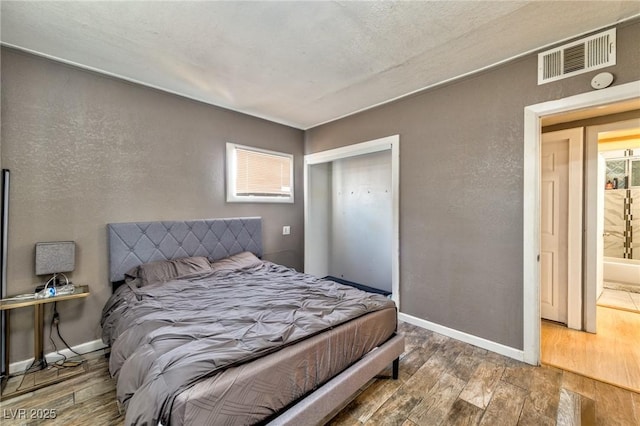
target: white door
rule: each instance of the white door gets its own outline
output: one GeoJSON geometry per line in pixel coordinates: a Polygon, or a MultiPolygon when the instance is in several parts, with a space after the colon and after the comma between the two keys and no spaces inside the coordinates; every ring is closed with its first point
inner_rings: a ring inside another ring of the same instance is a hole
{"type": "Polygon", "coordinates": [[[541,224],[540,281],[541,317],[563,323],[567,323],[568,256],[568,200],[569,178],[569,140],[565,138],[558,139],[552,134],[542,134],[541,174],[541,224]]]}

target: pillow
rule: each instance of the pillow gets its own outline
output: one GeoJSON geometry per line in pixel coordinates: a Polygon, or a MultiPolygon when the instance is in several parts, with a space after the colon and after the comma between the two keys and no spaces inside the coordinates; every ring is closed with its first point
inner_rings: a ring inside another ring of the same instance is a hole
{"type": "Polygon", "coordinates": [[[140,265],[132,269],[125,274],[127,277],[140,279],[140,286],[144,286],[152,283],[159,282],[168,281],[181,276],[206,272],[211,272],[212,268],[207,258],[203,257],[187,257],[178,259],[163,261],[158,261],[140,265]]]}
{"type": "Polygon", "coordinates": [[[258,266],[262,264],[262,261],[258,258],[251,252],[246,251],[228,257],[223,259],[212,262],[211,267],[212,271],[216,272],[220,271],[229,270],[236,270],[258,266]]]}

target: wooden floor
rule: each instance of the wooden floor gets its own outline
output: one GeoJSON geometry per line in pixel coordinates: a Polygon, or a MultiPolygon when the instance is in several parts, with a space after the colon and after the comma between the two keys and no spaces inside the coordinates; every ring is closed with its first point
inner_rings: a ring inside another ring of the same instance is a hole
{"type": "Polygon", "coordinates": [[[534,367],[443,336],[403,323],[400,328],[406,338],[406,350],[401,360],[400,381],[376,380],[332,420],[331,424],[342,425],[455,425],[640,425],[640,394],[632,392],[552,367],[534,367]]]}
{"type": "MultiPolygon", "coordinates": [[[[12,398],[0,397],[0,422],[1,426],[18,425],[62,425],[66,426],[103,425],[124,425],[124,417],[120,415],[116,404],[115,391],[115,382],[110,376],[108,370],[108,361],[102,350],[85,356],[86,362],[84,374],[69,379],[60,383],[12,398]],[[47,415],[55,418],[43,419],[31,419],[31,415],[43,417],[47,415]],[[25,410],[25,416],[18,410],[25,410]],[[53,416],[51,410],[55,410],[53,416]]],[[[43,376],[49,376],[57,370],[54,366],[49,369],[26,376],[17,376],[10,379],[3,392],[4,395],[36,382],[43,376]]],[[[63,369],[59,374],[64,374],[63,369]]]]}
{"type": "MultiPolygon", "coordinates": [[[[569,372],[551,367],[533,367],[487,351],[402,322],[399,329],[406,336],[406,350],[400,361],[400,380],[391,380],[386,372],[363,388],[360,394],[328,423],[334,425],[493,425],[640,425],[640,395],[569,372]]],[[[2,426],[27,424],[60,425],[122,425],[124,420],[119,414],[115,402],[114,381],[108,376],[106,359],[102,356],[94,356],[89,360],[86,374],[23,396],[1,400],[2,426]],[[13,420],[6,418],[19,409],[39,409],[56,409],[56,418],[39,422],[13,420]]]]}
{"type": "Polygon", "coordinates": [[[629,389],[640,393],[640,313],[597,306],[597,333],[595,334],[571,330],[565,327],[551,322],[543,321],[541,332],[541,363],[557,367],[629,389]]]}

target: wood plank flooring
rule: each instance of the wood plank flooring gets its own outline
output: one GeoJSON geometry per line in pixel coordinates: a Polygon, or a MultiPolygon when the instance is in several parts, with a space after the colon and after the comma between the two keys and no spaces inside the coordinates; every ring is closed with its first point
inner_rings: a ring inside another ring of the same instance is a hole
{"type": "Polygon", "coordinates": [[[640,394],[621,389],[577,374],[552,367],[534,367],[402,322],[400,330],[406,336],[406,350],[401,359],[401,372],[399,381],[376,379],[340,412],[329,424],[337,425],[497,425],[640,425],[640,394]]]}
{"type": "MultiPolygon", "coordinates": [[[[446,425],[640,425],[640,394],[632,392],[566,371],[550,367],[534,367],[402,322],[399,329],[406,336],[406,350],[400,360],[400,379],[390,380],[390,370],[382,372],[380,376],[372,381],[334,417],[327,422],[331,425],[401,425],[405,426],[446,425]]],[[[122,425],[125,419],[119,414],[115,401],[115,383],[108,375],[106,358],[98,354],[88,355],[87,372],[83,375],[18,397],[0,400],[1,425],[122,425]],[[12,419],[10,415],[18,409],[39,409],[56,409],[56,418],[48,420],[12,419]]]]}
{"type": "Polygon", "coordinates": [[[541,331],[541,359],[542,363],[570,371],[633,391],[640,392],[640,313],[597,306],[597,333],[593,334],[569,329],[565,327],[551,322],[543,321],[541,331]]]}
{"type": "MultiPolygon", "coordinates": [[[[124,417],[120,415],[117,407],[115,395],[115,382],[110,376],[108,370],[108,361],[102,350],[83,356],[87,361],[82,367],[85,373],[56,384],[28,393],[7,399],[4,395],[28,385],[33,381],[38,381],[41,376],[49,376],[57,371],[55,367],[25,376],[17,376],[10,379],[6,386],[0,401],[0,422],[1,426],[26,425],[72,425],[76,426],[91,425],[124,425],[124,417]],[[50,417],[45,420],[44,415],[50,417]]],[[[62,369],[59,374],[66,374],[62,369]]]]}

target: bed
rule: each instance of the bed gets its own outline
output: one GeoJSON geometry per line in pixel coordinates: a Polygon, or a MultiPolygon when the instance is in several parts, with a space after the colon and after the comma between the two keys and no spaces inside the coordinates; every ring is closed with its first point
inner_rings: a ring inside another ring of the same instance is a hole
{"type": "Polygon", "coordinates": [[[403,337],[395,333],[397,321],[395,305],[387,298],[300,273],[286,267],[262,260],[262,223],[259,217],[186,221],[122,223],[108,225],[110,278],[115,290],[102,312],[103,340],[111,346],[110,371],[117,380],[117,398],[126,410],[126,424],[318,424],[334,413],[360,388],[391,363],[395,379],[398,372],[398,359],[404,348],[403,337]]]}

